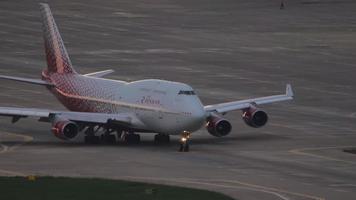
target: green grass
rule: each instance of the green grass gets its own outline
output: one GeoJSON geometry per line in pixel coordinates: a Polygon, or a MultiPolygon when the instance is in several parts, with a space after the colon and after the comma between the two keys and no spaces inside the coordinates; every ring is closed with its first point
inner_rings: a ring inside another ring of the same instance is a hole
{"type": "Polygon", "coordinates": [[[189,199],[200,200],[233,200],[231,198],[219,193],[201,190],[178,187],[141,183],[124,181],[88,178],[70,178],[60,177],[56,178],[52,177],[37,177],[35,181],[30,181],[23,177],[0,177],[0,199],[17,200],[84,200],[100,199],[101,200],[185,200],[189,199]]]}

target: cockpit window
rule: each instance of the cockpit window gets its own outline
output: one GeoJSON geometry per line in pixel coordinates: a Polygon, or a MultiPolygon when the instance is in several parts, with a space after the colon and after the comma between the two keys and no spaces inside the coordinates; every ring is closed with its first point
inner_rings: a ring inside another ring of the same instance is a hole
{"type": "Polygon", "coordinates": [[[193,91],[187,91],[181,90],[181,92],[180,90],[178,94],[181,95],[195,95],[195,92],[193,91]]]}

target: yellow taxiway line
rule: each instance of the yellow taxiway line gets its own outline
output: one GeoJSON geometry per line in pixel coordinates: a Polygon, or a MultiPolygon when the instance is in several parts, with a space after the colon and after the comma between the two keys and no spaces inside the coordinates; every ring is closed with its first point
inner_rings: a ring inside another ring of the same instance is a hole
{"type": "Polygon", "coordinates": [[[356,146],[328,146],[330,147],[325,147],[307,148],[301,148],[289,150],[288,152],[293,154],[300,155],[308,156],[322,159],[327,160],[333,161],[342,162],[350,164],[356,164],[356,162],[352,161],[345,160],[331,157],[310,153],[310,151],[325,150],[331,149],[348,148],[352,148],[356,146]]]}
{"type": "MultiPolygon", "coordinates": [[[[5,142],[0,140],[0,147],[1,147],[0,154],[2,154],[10,152],[14,150],[24,144],[33,140],[33,137],[25,135],[12,133],[8,132],[2,132],[4,131],[0,132],[0,135],[6,134],[7,135],[18,137],[22,138],[23,140],[20,142],[12,146],[9,146],[2,143],[1,142],[5,142]]],[[[12,176],[26,176],[26,174],[19,172],[2,169],[0,169],[0,173],[6,174],[12,176]]]]}

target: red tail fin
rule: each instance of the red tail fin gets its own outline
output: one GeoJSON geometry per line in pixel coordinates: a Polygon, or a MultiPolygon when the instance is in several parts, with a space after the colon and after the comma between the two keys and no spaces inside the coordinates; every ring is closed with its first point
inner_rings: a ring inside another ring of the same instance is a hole
{"type": "Polygon", "coordinates": [[[72,66],[71,62],[63,42],[55,22],[48,4],[40,3],[40,9],[42,18],[43,28],[43,35],[45,44],[45,48],[47,61],[48,73],[60,73],[64,74],[69,73],[76,73],[72,66]]]}

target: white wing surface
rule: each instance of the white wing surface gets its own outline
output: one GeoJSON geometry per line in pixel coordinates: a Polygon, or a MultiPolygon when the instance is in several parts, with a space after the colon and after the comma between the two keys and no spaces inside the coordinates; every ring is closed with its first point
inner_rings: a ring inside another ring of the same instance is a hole
{"type": "Polygon", "coordinates": [[[210,105],[205,106],[204,108],[206,112],[210,112],[210,113],[214,112],[219,113],[224,113],[235,110],[239,110],[251,107],[253,105],[259,105],[266,104],[283,101],[292,100],[294,95],[290,84],[289,83],[286,87],[286,93],[282,95],[276,95],[270,96],[251,99],[235,101],[225,103],[210,105]]]}
{"type": "Polygon", "coordinates": [[[126,126],[137,125],[138,122],[137,119],[129,114],[113,114],[101,113],[81,112],[59,111],[31,108],[27,108],[5,107],[0,107],[0,116],[4,116],[13,117],[13,122],[17,121],[21,118],[28,117],[32,117],[39,118],[43,121],[52,122],[50,121],[57,117],[72,121],[79,122],[89,123],[104,124],[112,122],[120,123],[126,125],[126,126]]]}

